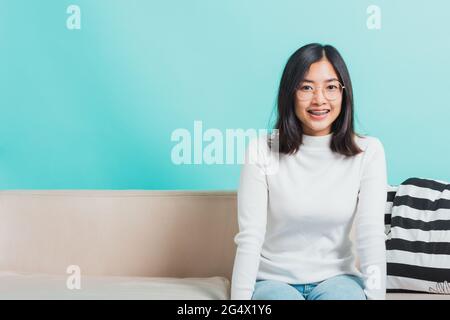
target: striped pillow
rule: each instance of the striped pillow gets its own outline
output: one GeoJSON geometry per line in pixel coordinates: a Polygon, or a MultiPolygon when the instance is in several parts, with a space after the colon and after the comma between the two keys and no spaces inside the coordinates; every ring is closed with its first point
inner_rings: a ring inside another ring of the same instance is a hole
{"type": "Polygon", "coordinates": [[[422,292],[446,294],[450,294],[450,184],[443,181],[420,178],[410,178],[403,182],[398,188],[393,201],[390,223],[390,233],[387,238],[386,244],[387,254],[387,292],[422,292]]]}
{"type": "Polygon", "coordinates": [[[385,233],[388,239],[390,238],[391,226],[391,218],[393,202],[396,193],[398,188],[398,186],[388,185],[387,192],[387,199],[385,209],[385,233]]]}

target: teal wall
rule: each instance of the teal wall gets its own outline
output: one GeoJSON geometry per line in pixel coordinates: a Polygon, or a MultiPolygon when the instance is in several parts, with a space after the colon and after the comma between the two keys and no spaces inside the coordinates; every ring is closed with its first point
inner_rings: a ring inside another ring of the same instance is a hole
{"type": "Polygon", "coordinates": [[[449,100],[450,68],[450,1],[371,0],[330,1],[274,0],[159,0],[82,0],[62,1],[0,0],[0,189],[237,189],[240,165],[174,165],[171,160],[171,151],[175,143],[170,138],[175,128],[185,128],[193,132],[194,120],[202,120],[204,129],[267,128],[275,104],[276,92],[282,70],[289,55],[299,47],[310,42],[331,43],[340,50],[348,64],[354,85],[356,108],[356,131],[378,137],[384,144],[387,157],[389,182],[394,185],[413,175],[450,181],[450,104],[449,100]],[[71,3],[81,7],[81,30],[66,29],[67,8],[71,3]],[[365,24],[369,16],[365,11],[371,3],[381,7],[381,30],[369,30],[365,24]]]}

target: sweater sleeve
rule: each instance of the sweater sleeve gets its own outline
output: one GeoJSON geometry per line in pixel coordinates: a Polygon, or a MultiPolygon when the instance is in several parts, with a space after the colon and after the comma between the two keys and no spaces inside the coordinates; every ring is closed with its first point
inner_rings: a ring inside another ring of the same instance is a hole
{"type": "Polygon", "coordinates": [[[267,216],[268,189],[264,163],[266,159],[264,140],[253,139],[246,150],[244,163],[241,168],[240,179],[237,197],[238,221],[239,231],[233,240],[237,246],[232,275],[231,292],[231,300],[250,300],[252,296],[259,266],[260,254],[264,240],[266,230],[267,216]]]}
{"type": "Polygon", "coordinates": [[[384,223],[384,213],[386,200],[387,184],[387,173],[385,155],[384,149],[382,144],[376,137],[367,147],[362,172],[360,188],[358,196],[356,219],[356,246],[360,264],[360,270],[362,274],[365,285],[365,294],[369,300],[384,300],[386,293],[386,257],[384,223]]]}

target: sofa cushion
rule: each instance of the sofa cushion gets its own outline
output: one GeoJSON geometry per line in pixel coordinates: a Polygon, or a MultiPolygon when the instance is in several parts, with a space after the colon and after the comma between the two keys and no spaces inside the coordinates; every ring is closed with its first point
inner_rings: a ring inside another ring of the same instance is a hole
{"type": "MultiPolygon", "coordinates": [[[[230,296],[230,282],[227,278],[221,277],[195,278],[143,277],[92,276],[83,276],[81,280],[81,290],[69,290],[66,285],[67,275],[53,275],[33,273],[5,272],[0,272],[0,300],[7,299],[40,299],[47,300],[51,299],[70,300],[104,300],[109,299],[116,300],[120,299],[149,300],[227,300],[230,296]]],[[[450,300],[450,295],[406,293],[387,293],[387,300],[403,300],[418,299],[422,300],[439,299],[450,300]]]]}
{"type": "Polygon", "coordinates": [[[145,300],[182,300],[186,299],[199,300],[228,300],[230,295],[230,283],[228,279],[223,277],[191,278],[147,277],[90,276],[81,276],[81,289],[68,289],[66,283],[69,275],[53,275],[32,273],[0,272],[0,300],[5,299],[40,299],[44,300],[53,299],[70,300],[74,299],[101,300],[107,299],[112,300],[124,299],[145,300]]]}

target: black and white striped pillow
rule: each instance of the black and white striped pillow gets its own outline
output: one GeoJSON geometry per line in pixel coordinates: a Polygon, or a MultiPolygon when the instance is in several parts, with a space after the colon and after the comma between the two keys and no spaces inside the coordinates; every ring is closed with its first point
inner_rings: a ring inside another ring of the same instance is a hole
{"type": "Polygon", "coordinates": [[[392,212],[390,222],[390,233],[386,242],[387,256],[387,292],[422,292],[446,294],[450,294],[450,184],[443,181],[420,178],[410,178],[403,182],[398,188],[393,201],[392,212]]]}
{"type": "Polygon", "coordinates": [[[385,209],[385,233],[387,237],[388,240],[390,236],[391,222],[391,218],[393,203],[398,186],[390,185],[388,185],[387,192],[387,199],[385,209]]]}

